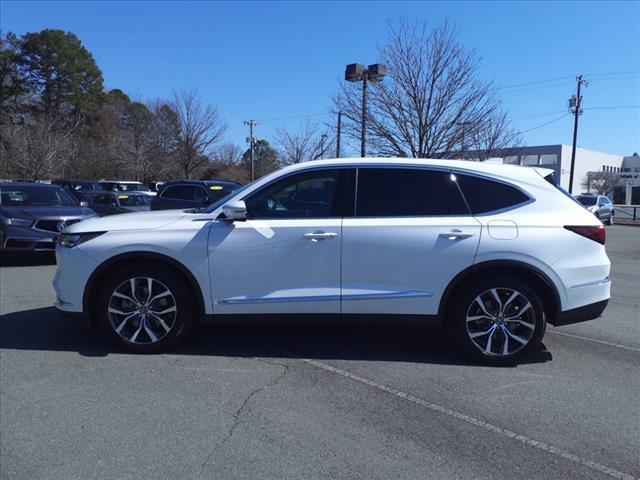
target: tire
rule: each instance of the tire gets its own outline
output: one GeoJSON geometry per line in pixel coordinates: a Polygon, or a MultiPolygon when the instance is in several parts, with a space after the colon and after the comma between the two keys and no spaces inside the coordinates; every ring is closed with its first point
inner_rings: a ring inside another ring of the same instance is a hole
{"type": "Polygon", "coordinates": [[[193,293],[182,278],[170,269],[150,264],[137,264],[124,267],[110,274],[102,286],[95,309],[100,326],[109,338],[120,348],[135,353],[159,353],[168,349],[184,337],[190,328],[195,314],[193,293]]]}
{"type": "Polygon", "coordinates": [[[507,365],[515,363],[532,351],[538,349],[546,328],[546,317],[543,304],[538,293],[526,283],[516,278],[505,276],[495,276],[478,280],[459,289],[451,300],[447,324],[454,341],[463,352],[480,363],[491,365],[507,365]],[[496,300],[496,294],[501,303],[496,300]]]}
{"type": "Polygon", "coordinates": [[[614,213],[612,212],[608,220],[607,224],[610,225],[610,226],[614,224],[614,213]]]}

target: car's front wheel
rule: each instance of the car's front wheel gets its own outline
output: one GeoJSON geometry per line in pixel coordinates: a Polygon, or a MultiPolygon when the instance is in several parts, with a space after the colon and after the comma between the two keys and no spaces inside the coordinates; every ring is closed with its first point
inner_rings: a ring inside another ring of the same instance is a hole
{"type": "Polygon", "coordinates": [[[101,289],[96,310],[101,327],[117,345],[127,350],[138,353],[156,353],[167,349],[181,339],[188,332],[194,313],[193,300],[189,290],[177,275],[169,270],[156,266],[134,265],[117,271],[108,278],[101,289]]]}
{"type": "Polygon", "coordinates": [[[514,278],[496,277],[466,285],[453,300],[453,304],[450,310],[449,326],[455,342],[468,354],[483,363],[496,365],[513,363],[529,352],[537,348],[541,342],[546,326],[544,307],[537,292],[524,282],[514,278]]]}

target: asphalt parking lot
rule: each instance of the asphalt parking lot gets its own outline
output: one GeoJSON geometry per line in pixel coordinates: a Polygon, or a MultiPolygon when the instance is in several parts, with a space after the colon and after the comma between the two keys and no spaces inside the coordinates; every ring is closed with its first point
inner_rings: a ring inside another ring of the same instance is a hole
{"type": "Polygon", "coordinates": [[[56,267],[50,259],[6,261],[0,270],[0,475],[4,479],[282,478],[443,479],[535,479],[640,478],[640,227],[616,226],[608,228],[607,250],[612,261],[612,299],[602,319],[547,331],[543,349],[518,366],[503,368],[475,366],[461,358],[441,331],[417,329],[255,326],[199,327],[175,352],[153,356],[128,355],[115,351],[97,331],[80,322],[59,316],[52,307],[54,296],[50,283],[56,267]]]}

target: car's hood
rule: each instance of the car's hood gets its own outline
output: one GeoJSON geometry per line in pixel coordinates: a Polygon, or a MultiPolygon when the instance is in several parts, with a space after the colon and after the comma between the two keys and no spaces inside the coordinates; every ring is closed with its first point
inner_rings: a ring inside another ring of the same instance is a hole
{"type": "Polygon", "coordinates": [[[0,210],[3,216],[12,218],[15,217],[35,220],[49,218],[70,218],[91,217],[95,216],[95,212],[88,208],[77,206],[46,206],[28,207],[6,206],[2,206],[0,210]]]}
{"type": "Polygon", "coordinates": [[[129,212],[146,212],[150,211],[150,206],[146,205],[148,206],[131,206],[121,207],[124,211],[129,212]]]}
{"type": "Polygon", "coordinates": [[[158,211],[138,212],[107,216],[88,220],[69,226],[65,231],[69,233],[134,230],[145,230],[159,228],[165,226],[178,220],[186,215],[182,210],[164,210],[158,211]]]}

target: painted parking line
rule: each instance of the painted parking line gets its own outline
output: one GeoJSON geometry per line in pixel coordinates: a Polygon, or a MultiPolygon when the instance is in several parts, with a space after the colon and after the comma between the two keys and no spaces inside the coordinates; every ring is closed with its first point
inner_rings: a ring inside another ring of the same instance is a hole
{"type": "Polygon", "coordinates": [[[573,338],[592,342],[614,347],[627,350],[632,351],[640,352],[640,348],[624,345],[588,337],[569,333],[552,330],[548,330],[547,332],[552,334],[564,336],[573,338]]]}
{"type": "Polygon", "coordinates": [[[432,411],[446,415],[476,426],[491,432],[564,459],[617,479],[626,480],[638,480],[634,476],[579,456],[530,437],[503,428],[484,421],[415,396],[411,394],[321,362],[316,360],[303,359],[307,364],[369,386],[403,399],[426,408],[432,411]]]}

